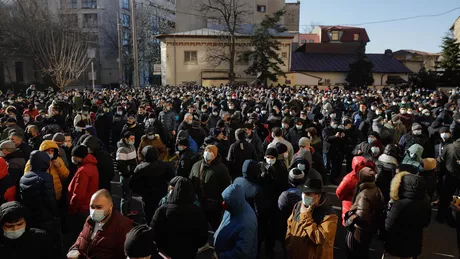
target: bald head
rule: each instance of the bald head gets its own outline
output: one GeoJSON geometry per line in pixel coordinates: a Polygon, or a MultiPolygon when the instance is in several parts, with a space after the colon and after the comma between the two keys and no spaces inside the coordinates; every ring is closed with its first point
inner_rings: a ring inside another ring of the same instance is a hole
{"type": "Polygon", "coordinates": [[[105,198],[110,204],[112,201],[112,197],[109,191],[105,189],[100,189],[102,190],[99,190],[92,195],[91,201],[102,198],[105,198]]]}
{"type": "Polygon", "coordinates": [[[113,209],[113,205],[112,198],[109,192],[105,189],[101,189],[92,195],[90,203],[90,217],[97,222],[105,223],[110,217],[112,213],[113,209]],[[95,217],[97,211],[99,211],[103,214],[103,218],[101,222],[100,219],[92,218],[95,217]]]}

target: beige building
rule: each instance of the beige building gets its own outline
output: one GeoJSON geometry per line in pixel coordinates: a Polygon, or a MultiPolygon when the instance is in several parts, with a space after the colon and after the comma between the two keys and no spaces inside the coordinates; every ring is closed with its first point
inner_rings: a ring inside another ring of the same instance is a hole
{"type": "Polygon", "coordinates": [[[430,53],[421,51],[413,50],[400,50],[393,53],[393,56],[414,73],[417,73],[424,67],[427,71],[432,70],[432,71],[436,70],[436,63],[440,57],[440,53],[430,53]]]}
{"type": "MultiPolygon", "coordinates": [[[[162,85],[177,85],[187,83],[192,83],[207,86],[218,86],[222,83],[228,83],[228,64],[224,63],[218,66],[214,66],[207,61],[207,53],[213,48],[219,48],[224,43],[219,39],[223,32],[211,29],[201,29],[158,36],[161,42],[161,69],[162,85]]],[[[291,46],[292,36],[283,36],[276,39],[280,42],[280,54],[286,64],[282,67],[282,71],[289,72],[291,64],[291,46]]],[[[256,77],[248,76],[243,71],[248,67],[248,63],[243,61],[237,61],[235,65],[235,71],[236,81],[250,83],[254,81],[256,77]]],[[[250,40],[249,35],[239,34],[237,41],[237,54],[251,49],[249,44],[250,40]]]]}
{"type": "Polygon", "coordinates": [[[458,42],[460,42],[460,15],[455,21],[453,25],[451,26],[450,30],[451,30],[453,34],[455,39],[457,39],[458,42]]]}

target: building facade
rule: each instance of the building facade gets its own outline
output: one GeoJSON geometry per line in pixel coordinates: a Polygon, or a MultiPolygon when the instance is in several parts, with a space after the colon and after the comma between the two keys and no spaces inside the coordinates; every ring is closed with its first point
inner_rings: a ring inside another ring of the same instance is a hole
{"type": "MultiPolygon", "coordinates": [[[[206,86],[217,86],[228,83],[228,64],[224,63],[216,66],[207,61],[206,55],[213,47],[217,48],[221,47],[223,43],[220,38],[223,32],[210,29],[201,29],[185,32],[162,35],[158,37],[161,42],[161,67],[162,85],[176,85],[190,83],[206,86]]],[[[281,67],[283,71],[289,72],[291,64],[291,53],[292,36],[283,36],[276,39],[280,42],[280,56],[283,58],[285,65],[281,67]]],[[[242,60],[237,60],[234,71],[237,82],[244,82],[251,83],[257,78],[245,74],[244,70],[248,67],[249,63],[242,60]]],[[[238,34],[236,53],[238,54],[251,49],[249,35],[238,34]]]]}
{"type": "Polygon", "coordinates": [[[457,39],[458,42],[460,42],[460,15],[455,21],[451,27],[450,29],[453,34],[454,38],[457,39]]]}
{"type": "Polygon", "coordinates": [[[440,53],[430,53],[421,51],[413,50],[400,50],[393,53],[393,56],[409,69],[415,74],[419,72],[423,67],[428,71],[436,71],[436,63],[440,57],[440,53]]]}

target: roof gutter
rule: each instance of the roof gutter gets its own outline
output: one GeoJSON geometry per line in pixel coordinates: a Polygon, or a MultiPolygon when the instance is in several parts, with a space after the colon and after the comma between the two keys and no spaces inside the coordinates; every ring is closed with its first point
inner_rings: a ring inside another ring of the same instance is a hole
{"type": "Polygon", "coordinates": [[[300,72],[300,73],[314,78],[318,79],[318,81],[317,85],[319,85],[321,80],[323,80],[323,78],[309,74],[304,72],[300,72]]]}

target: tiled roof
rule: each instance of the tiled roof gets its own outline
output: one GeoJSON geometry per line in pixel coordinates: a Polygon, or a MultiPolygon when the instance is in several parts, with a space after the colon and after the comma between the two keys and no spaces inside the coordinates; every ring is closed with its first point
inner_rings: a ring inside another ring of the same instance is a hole
{"type": "MultiPolygon", "coordinates": [[[[312,53],[292,52],[292,62],[291,71],[320,72],[348,72],[351,64],[357,60],[356,54],[344,54],[312,53]]],[[[400,62],[393,57],[383,54],[365,54],[372,62],[374,66],[372,70],[376,73],[411,73],[411,71],[400,62]]]]}
{"type": "Polygon", "coordinates": [[[403,53],[407,53],[420,55],[425,56],[438,56],[441,54],[439,53],[432,53],[415,50],[407,49],[403,49],[395,52],[393,54],[397,55],[403,53]]]}
{"type": "Polygon", "coordinates": [[[333,31],[335,30],[344,32],[340,38],[340,42],[357,42],[355,41],[354,40],[354,34],[359,34],[359,41],[369,42],[370,40],[366,31],[365,28],[356,27],[344,26],[319,26],[321,29],[321,41],[325,43],[330,42],[331,40],[328,34],[328,31],[333,31]]]}
{"type": "MultiPolygon", "coordinates": [[[[220,36],[224,34],[228,34],[230,33],[223,31],[214,29],[202,28],[204,29],[200,29],[182,32],[178,32],[170,34],[170,35],[174,35],[179,36],[177,35],[184,36],[220,36]]],[[[246,36],[248,35],[237,33],[234,34],[237,36],[246,36]]]]}

